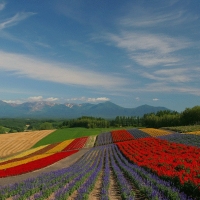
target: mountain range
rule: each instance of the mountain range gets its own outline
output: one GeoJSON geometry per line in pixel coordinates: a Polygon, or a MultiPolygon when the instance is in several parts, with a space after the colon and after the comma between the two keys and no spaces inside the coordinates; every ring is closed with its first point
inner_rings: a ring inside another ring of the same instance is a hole
{"type": "Polygon", "coordinates": [[[170,110],[164,107],[156,107],[147,105],[143,105],[135,108],[125,108],[115,104],[109,101],[103,103],[95,104],[87,103],[79,104],[75,104],[69,103],[61,104],[50,102],[43,101],[37,102],[27,102],[20,104],[7,103],[0,100],[0,117],[11,118],[22,117],[22,118],[26,117],[31,118],[75,118],[83,116],[89,116],[107,118],[113,119],[117,116],[137,116],[141,117],[145,114],[155,112],[162,110],[170,110]]]}

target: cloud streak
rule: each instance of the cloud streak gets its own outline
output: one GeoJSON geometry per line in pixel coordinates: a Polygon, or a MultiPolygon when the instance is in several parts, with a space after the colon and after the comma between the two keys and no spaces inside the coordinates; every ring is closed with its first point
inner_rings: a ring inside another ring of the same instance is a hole
{"type": "Polygon", "coordinates": [[[35,15],[35,13],[31,12],[20,12],[16,14],[12,17],[7,19],[6,19],[2,22],[0,24],[0,30],[2,30],[12,26],[17,25],[20,21],[24,20],[29,17],[33,15],[35,15]]]}
{"type": "Polygon", "coordinates": [[[47,98],[43,98],[43,96],[32,96],[34,97],[30,97],[26,100],[29,102],[33,102],[40,101],[38,102],[42,101],[46,101],[51,102],[57,101],[60,99],[52,97],[47,98]]]}
{"type": "Polygon", "coordinates": [[[196,78],[200,76],[200,71],[199,69],[194,67],[195,68],[179,68],[167,69],[157,70],[153,72],[149,73],[150,72],[142,72],[141,74],[143,77],[157,81],[161,81],[167,83],[184,83],[193,82],[196,78]]]}
{"type": "Polygon", "coordinates": [[[0,11],[4,9],[6,4],[4,3],[0,3],[0,11]]]}
{"type": "Polygon", "coordinates": [[[10,100],[3,100],[4,102],[9,103],[21,104],[25,102],[39,102],[43,101],[50,102],[55,102],[59,100],[58,98],[52,97],[45,98],[42,96],[33,96],[31,97],[26,98],[28,99],[24,99],[10,100]]]}
{"type": "Polygon", "coordinates": [[[186,22],[192,21],[197,19],[196,17],[188,14],[183,10],[178,10],[174,11],[165,13],[157,12],[151,12],[149,15],[148,11],[140,11],[144,14],[141,16],[140,14],[140,17],[136,16],[132,16],[124,17],[124,18],[120,20],[120,25],[122,25],[126,27],[135,27],[139,28],[143,27],[148,28],[146,27],[165,26],[171,26],[186,22]]]}
{"type": "Polygon", "coordinates": [[[112,90],[110,89],[121,87],[127,84],[126,80],[122,78],[105,74],[87,70],[81,68],[74,65],[61,63],[55,63],[57,62],[51,63],[46,61],[40,60],[36,58],[25,55],[10,53],[0,51],[0,71],[9,71],[14,75],[20,77],[25,77],[37,80],[54,82],[69,85],[77,85],[86,87],[90,87],[95,88],[93,87],[103,88],[107,90],[112,90]]]}
{"type": "Polygon", "coordinates": [[[86,97],[88,98],[84,97],[80,97],[82,98],[75,98],[67,99],[67,101],[75,101],[90,102],[94,102],[92,103],[100,102],[109,101],[110,99],[106,97],[100,97],[94,98],[86,97]]]}
{"type": "Polygon", "coordinates": [[[165,28],[166,26],[169,27],[180,25],[184,23],[192,22],[198,19],[197,15],[193,14],[192,12],[188,12],[188,3],[184,4],[180,1],[179,0],[177,1],[169,1],[161,2],[157,1],[155,5],[153,2],[147,6],[144,6],[142,2],[139,1],[127,6],[126,9],[125,16],[121,19],[119,20],[120,24],[121,25],[125,27],[140,28],[155,28],[159,26],[160,27],[165,28]]]}
{"type": "Polygon", "coordinates": [[[150,93],[154,92],[163,93],[172,93],[170,94],[176,93],[180,93],[191,94],[196,96],[200,96],[200,89],[196,87],[187,86],[183,85],[171,85],[166,83],[158,82],[156,83],[154,83],[148,84],[143,87],[137,89],[134,91],[146,92],[150,92],[150,93]]]}
{"type": "Polygon", "coordinates": [[[141,65],[147,67],[159,65],[161,64],[164,65],[174,64],[180,61],[180,59],[178,56],[174,56],[175,52],[186,48],[190,46],[192,44],[185,39],[180,39],[174,38],[164,35],[152,34],[146,33],[142,33],[130,31],[123,31],[122,33],[118,35],[114,34],[107,34],[105,38],[109,39],[112,42],[118,47],[124,49],[128,52],[129,57],[136,62],[141,65]]]}

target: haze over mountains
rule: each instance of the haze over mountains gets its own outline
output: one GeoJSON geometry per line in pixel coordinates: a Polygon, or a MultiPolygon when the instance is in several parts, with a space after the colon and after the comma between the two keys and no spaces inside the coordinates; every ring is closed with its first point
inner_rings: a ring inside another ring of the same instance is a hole
{"type": "Polygon", "coordinates": [[[43,101],[37,102],[27,102],[20,104],[7,103],[0,100],[0,117],[6,117],[11,118],[20,117],[43,118],[75,118],[83,116],[89,116],[107,118],[114,118],[117,116],[138,116],[140,117],[147,113],[156,112],[162,110],[169,110],[168,108],[162,107],[156,107],[147,105],[143,105],[135,108],[125,108],[117,105],[109,101],[103,103],[95,104],[88,103],[78,104],[69,103],[61,104],[50,102],[43,101]]]}

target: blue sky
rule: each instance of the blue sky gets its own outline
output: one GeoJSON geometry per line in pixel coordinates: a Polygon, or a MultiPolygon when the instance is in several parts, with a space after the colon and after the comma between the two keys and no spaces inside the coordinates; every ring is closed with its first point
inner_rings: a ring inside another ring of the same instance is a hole
{"type": "Polygon", "coordinates": [[[123,0],[111,0],[107,1],[89,0],[48,0],[38,1],[32,0],[28,1],[0,0],[0,99],[6,102],[12,102],[21,103],[27,101],[54,101],[61,104],[66,102],[75,103],[100,103],[108,100],[123,107],[132,108],[145,104],[156,106],[162,106],[181,112],[187,107],[199,106],[200,98],[200,0],[170,0],[166,1],[154,0],[123,0]]]}

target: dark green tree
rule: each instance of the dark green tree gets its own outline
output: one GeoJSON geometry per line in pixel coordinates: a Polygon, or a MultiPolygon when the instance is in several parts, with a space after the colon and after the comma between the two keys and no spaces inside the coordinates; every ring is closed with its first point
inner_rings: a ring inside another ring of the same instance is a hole
{"type": "Polygon", "coordinates": [[[1,126],[0,127],[0,134],[2,134],[6,133],[5,128],[1,126]]]}
{"type": "Polygon", "coordinates": [[[45,122],[40,125],[40,130],[48,130],[53,129],[52,123],[48,122],[45,122]]]}

